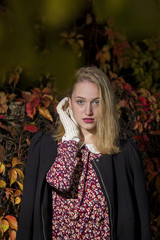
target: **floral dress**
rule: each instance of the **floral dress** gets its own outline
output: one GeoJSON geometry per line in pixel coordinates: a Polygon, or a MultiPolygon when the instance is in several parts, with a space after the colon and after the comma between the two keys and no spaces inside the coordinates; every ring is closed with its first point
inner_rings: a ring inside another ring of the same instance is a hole
{"type": "Polygon", "coordinates": [[[52,196],[53,206],[52,229],[52,239],[61,240],[89,239],[100,240],[105,239],[109,240],[110,238],[109,217],[107,204],[99,183],[98,178],[92,166],[91,162],[93,159],[101,156],[101,154],[96,154],[90,151],[86,145],[83,145],[79,150],[77,142],[71,140],[59,143],[57,157],[48,172],[46,178],[47,182],[53,187],[52,196]]]}

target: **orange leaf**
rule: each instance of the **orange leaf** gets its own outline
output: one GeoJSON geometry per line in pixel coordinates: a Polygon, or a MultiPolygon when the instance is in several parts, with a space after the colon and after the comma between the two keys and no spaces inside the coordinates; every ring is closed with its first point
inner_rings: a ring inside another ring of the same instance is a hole
{"type": "Polygon", "coordinates": [[[9,231],[10,238],[8,239],[10,240],[16,240],[16,231],[12,229],[9,231]]]}
{"type": "Polygon", "coordinates": [[[10,187],[17,179],[17,173],[15,169],[10,169],[8,172],[9,177],[10,181],[10,187]]]}
{"type": "Polygon", "coordinates": [[[6,182],[2,180],[0,180],[0,188],[5,188],[6,186],[6,182]]]}
{"type": "Polygon", "coordinates": [[[47,109],[43,107],[38,106],[40,107],[38,107],[39,113],[41,115],[52,122],[53,122],[53,119],[48,109],[47,109]]]}
{"type": "Polygon", "coordinates": [[[3,231],[4,232],[6,232],[9,228],[9,223],[6,219],[2,219],[1,221],[0,219],[0,224],[3,231]]]}
{"type": "Polygon", "coordinates": [[[18,190],[16,190],[14,196],[15,197],[19,197],[22,193],[22,191],[18,190]]]}
{"type": "Polygon", "coordinates": [[[13,158],[12,161],[12,167],[14,167],[18,164],[24,164],[17,158],[13,158]]]}
{"type": "Polygon", "coordinates": [[[16,230],[18,229],[18,226],[17,221],[15,217],[10,215],[8,215],[4,217],[8,220],[10,228],[16,230]]]}
{"type": "Polygon", "coordinates": [[[49,88],[44,88],[42,91],[43,94],[51,94],[51,89],[49,88]]]}

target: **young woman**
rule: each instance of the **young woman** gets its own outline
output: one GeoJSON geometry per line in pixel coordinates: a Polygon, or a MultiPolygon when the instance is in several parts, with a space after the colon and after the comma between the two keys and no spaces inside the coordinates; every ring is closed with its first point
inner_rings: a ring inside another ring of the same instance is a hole
{"type": "Polygon", "coordinates": [[[60,121],[59,120],[57,131],[54,136],[40,132],[34,136],[29,151],[26,171],[22,204],[19,219],[19,227],[17,240],[35,240],[64,239],[68,240],[83,239],[88,239],[99,240],[103,239],[112,240],[151,240],[151,236],[149,222],[149,215],[144,173],[141,159],[137,148],[131,140],[125,141],[120,141],[119,136],[119,128],[114,94],[109,80],[105,74],[99,69],[95,67],[85,67],[77,71],[75,78],[75,83],[69,96],[65,98],[58,104],[57,109],[60,121]]]}

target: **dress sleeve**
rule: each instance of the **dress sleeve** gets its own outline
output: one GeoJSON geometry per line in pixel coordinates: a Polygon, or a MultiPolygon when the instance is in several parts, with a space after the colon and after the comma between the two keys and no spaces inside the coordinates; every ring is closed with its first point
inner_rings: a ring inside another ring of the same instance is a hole
{"type": "Polygon", "coordinates": [[[32,239],[32,235],[33,231],[32,232],[33,222],[33,215],[34,203],[36,188],[38,170],[39,164],[40,144],[43,133],[41,132],[37,132],[32,139],[28,154],[27,162],[26,166],[24,183],[24,187],[21,205],[18,221],[18,225],[17,240],[27,240],[32,239]]]}
{"type": "Polygon", "coordinates": [[[77,156],[78,148],[78,143],[75,141],[71,140],[69,141],[65,141],[60,144],[58,148],[58,152],[57,157],[54,162],[47,174],[46,179],[49,184],[53,187],[62,192],[65,192],[69,190],[72,183],[73,173],[78,161],[76,157],[77,156]]]}
{"type": "Polygon", "coordinates": [[[136,145],[131,139],[129,142],[129,158],[131,162],[129,163],[132,165],[133,171],[133,177],[135,193],[136,198],[138,207],[140,220],[141,226],[141,240],[151,240],[150,220],[149,214],[148,197],[146,186],[145,176],[144,171],[142,157],[141,159],[140,153],[137,146],[136,145]]]}

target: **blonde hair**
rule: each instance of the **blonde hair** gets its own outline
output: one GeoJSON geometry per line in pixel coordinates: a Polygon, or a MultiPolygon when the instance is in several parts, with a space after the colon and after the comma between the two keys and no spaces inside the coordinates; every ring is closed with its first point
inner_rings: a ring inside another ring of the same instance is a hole
{"type": "MultiPolygon", "coordinates": [[[[120,152],[119,147],[119,126],[118,115],[116,107],[115,97],[113,89],[111,84],[110,81],[106,75],[106,74],[96,67],[82,67],[76,72],[75,77],[75,82],[70,92],[70,97],[71,97],[74,90],[75,84],[76,84],[85,80],[87,80],[93,83],[98,87],[100,96],[100,106],[99,104],[100,109],[97,124],[97,130],[94,142],[94,144],[98,151],[102,153],[103,154],[112,154],[120,152]]],[[[63,135],[64,135],[64,129],[61,123],[62,122],[58,122],[58,127],[55,136],[57,140],[61,140],[63,135]]]]}

